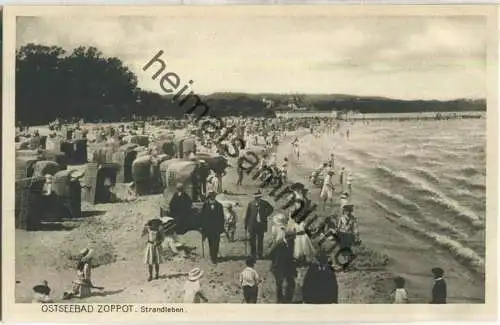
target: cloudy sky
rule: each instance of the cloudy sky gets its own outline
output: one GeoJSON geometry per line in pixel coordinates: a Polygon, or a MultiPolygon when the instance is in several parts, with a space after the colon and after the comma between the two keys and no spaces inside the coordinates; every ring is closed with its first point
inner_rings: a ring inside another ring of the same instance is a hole
{"type": "Polygon", "coordinates": [[[163,58],[167,63],[167,70],[177,73],[183,84],[193,79],[193,92],[203,94],[220,91],[283,93],[340,93],[383,96],[406,99],[484,98],[486,94],[486,50],[487,36],[486,19],[479,17],[447,17],[431,18],[419,17],[343,18],[321,17],[287,18],[265,17],[215,19],[207,17],[188,18],[122,17],[99,19],[22,17],[17,20],[17,47],[31,42],[50,45],[58,45],[69,50],[80,45],[96,45],[106,56],[119,56],[138,76],[140,88],[161,92],[158,82],[151,79],[152,71],[143,72],[142,67],[160,50],[164,51],[163,58]]]}

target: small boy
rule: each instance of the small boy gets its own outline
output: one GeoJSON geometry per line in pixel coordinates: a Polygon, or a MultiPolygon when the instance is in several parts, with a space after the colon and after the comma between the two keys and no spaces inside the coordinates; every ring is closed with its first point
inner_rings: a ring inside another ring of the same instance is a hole
{"type": "Polygon", "coordinates": [[[246,260],[246,268],[241,272],[240,277],[240,285],[242,286],[244,298],[245,302],[251,304],[256,304],[258,296],[258,286],[261,281],[260,277],[256,271],[252,268],[255,266],[256,261],[252,256],[246,260]]]}
{"type": "Polygon", "coordinates": [[[234,242],[235,238],[235,234],[237,221],[237,215],[235,210],[234,209],[233,205],[229,205],[227,208],[227,212],[226,219],[225,224],[226,222],[226,234],[230,242],[234,242]]]}
{"type": "Polygon", "coordinates": [[[395,289],[393,292],[393,303],[396,304],[405,304],[409,303],[407,290],[405,288],[405,279],[401,277],[396,277],[394,280],[395,285],[395,289]]]}
{"type": "Polygon", "coordinates": [[[188,278],[185,284],[185,290],[184,303],[200,303],[202,299],[205,302],[209,302],[202,291],[201,287],[200,280],[203,276],[204,272],[199,268],[193,268],[188,274],[188,278]]]}

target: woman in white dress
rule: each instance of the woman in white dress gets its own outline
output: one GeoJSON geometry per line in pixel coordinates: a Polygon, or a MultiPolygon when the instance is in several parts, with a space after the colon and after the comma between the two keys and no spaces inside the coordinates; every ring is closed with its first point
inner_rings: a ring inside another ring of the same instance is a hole
{"type": "Polygon", "coordinates": [[[218,193],[219,187],[219,180],[216,174],[213,170],[210,170],[209,174],[207,178],[207,193],[213,192],[218,193]]]}
{"type": "Polygon", "coordinates": [[[288,229],[292,230],[295,234],[294,247],[294,258],[300,263],[305,263],[305,264],[314,262],[316,255],[314,247],[311,240],[305,230],[305,220],[300,220],[299,224],[293,219],[298,219],[297,217],[301,212],[300,210],[307,209],[306,205],[308,201],[305,188],[294,190],[293,198],[296,203],[292,205],[289,216],[288,229]]]}

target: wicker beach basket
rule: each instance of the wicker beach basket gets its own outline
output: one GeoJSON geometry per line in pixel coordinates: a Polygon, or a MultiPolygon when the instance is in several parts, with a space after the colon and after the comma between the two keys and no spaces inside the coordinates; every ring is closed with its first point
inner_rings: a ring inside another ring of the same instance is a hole
{"type": "Polygon", "coordinates": [[[143,195],[150,194],[150,190],[152,185],[152,166],[151,157],[148,155],[142,156],[135,159],[132,165],[132,170],[133,178],[135,183],[136,193],[138,195],[143,195]]]}
{"type": "Polygon", "coordinates": [[[137,152],[134,149],[138,147],[137,144],[128,143],[121,146],[113,155],[112,161],[120,166],[120,170],[118,172],[116,182],[119,183],[127,183],[133,181],[132,172],[132,165],[137,156],[137,152]]]}
{"type": "Polygon", "coordinates": [[[34,172],[34,167],[36,163],[36,162],[40,160],[35,156],[23,156],[19,157],[16,157],[15,171],[15,179],[18,180],[32,177],[34,172]]]}
{"type": "Polygon", "coordinates": [[[83,164],[87,163],[88,158],[87,155],[88,152],[87,147],[87,140],[82,138],[78,139],[73,142],[74,148],[74,152],[73,163],[76,164],[83,164]]]}
{"type": "Polygon", "coordinates": [[[44,161],[38,161],[34,164],[33,169],[33,177],[43,177],[48,174],[53,175],[55,175],[59,170],[60,172],[61,168],[56,162],[52,161],[42,160],[44,161]]]}
{"type": "Polygon", "coordinates": [[[196,199],[193,194],[196,194],[193,185],[193,177],[199,165],[194,161],[188,161],[180,159],[171,159],[160,163],[160,170],[162,174],[163,194],[165,201],[168,204],[172,196],[176,191],[176,183],[182,183],[186,192],[195,200],[196,199]]]}
{"type": "Polygon", "coordinates": [[[66,157],[63,153],[56,152],[45,150],[44,150],[39,154],[39,158],[42,160],[53,161],[57,163],[60,167],[61,170],[67,169],[68,161],[66,157]]]}
{"type": "Polygon", "coordinates": [[[44,208],[44,198],[42,194],[42,189],[45,182],[45,177],[37,177],[35,178],[25,178],[16,180],[15,185],[15,227],[18,229],[31,230],[35,230],[39,228],[44,208]]]}
{"type": "Polygon", "coordinates": [[[53,189],[58,198],[61,210],[61,214],[65,217],[74,218],[81,218],[81,188],[80,184],[78,180],[72,180],[70,176],[72,172],[71,170],[64,170],[56,173],[53,179],[53,189]]]}
{"type": "Polygon", "coordinates": [[[41,137],[39,136],[35,136],[29,139],[29,149],[34,150],[35,150],[41,147],[42,142],[41,141],[41,137]]]}
{"type": "Polygon", "coordinates": [[[186,158],[189,153],[191,152],[196,153],[196,141],[194,137],[183,137],[185,138],[181,138],[176,141],[176,146],[178,153],[178,157],[181,158],[186,158]]]}
{"type": "Polygon", "coordinates": [[[146,147],[148,146],[150,141],[148,136],[142,135],[135,135],[130,138],[130,143],[136,144],[140,146],[144,146],[146,147]]]}
{"type": "Polygon", "coordinates": [[[174,138],[170,140],[166,140],[162,141],[159,143],[160,151],[161,152],[170,156],[170,157],[174,157],[176,156],[177,148],[174,138]]]}

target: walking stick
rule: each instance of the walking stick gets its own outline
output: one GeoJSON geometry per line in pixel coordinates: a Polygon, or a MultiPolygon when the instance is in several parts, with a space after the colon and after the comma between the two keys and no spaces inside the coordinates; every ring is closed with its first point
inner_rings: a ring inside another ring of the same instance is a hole
{"type": "Polygon", "coordinates": [[[202,255],[203,259],[205,256],[204,243],[204,239],[205,239],[203,234],[200,236],[202,236],[201,239],[202,255]]]}
{"type": "Polygon", "coordinates": [[[244,240],[245,244],[245,254],[247,257],[248,253],[247,251],[248,251],[247,247],[248,235],[247,231],[245,231],[245,236],[244,240]]]}

